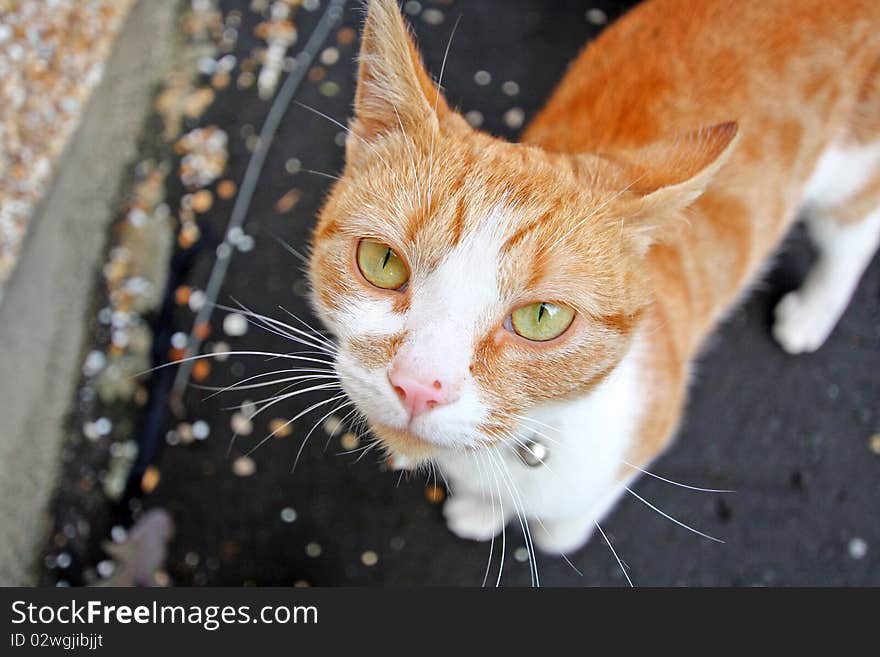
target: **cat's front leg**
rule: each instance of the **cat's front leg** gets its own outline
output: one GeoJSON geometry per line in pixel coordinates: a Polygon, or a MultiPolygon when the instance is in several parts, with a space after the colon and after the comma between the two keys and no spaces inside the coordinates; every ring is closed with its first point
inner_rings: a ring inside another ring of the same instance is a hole
{"type": "Polygon", "coordinates": [[[599,521],[603,519],[619,498],[625,489],[625,484],[621,483],[615,486],[613,490],[601,499],[598,503],[591,506],[586,513],[576,513],[564,516],[543,519],[539,518],[531,521],[530,526],[533,542],[538,549],[545,553],[555,555],[571,553],[584,546],[592,537],[599,525],[599,521]]]}
{"type": "Polygon", "coordinates": [[[512,514],[509,509],[505,509],[501,501],[491,497],[468,493],[451,496],[444,504],[443,513],[449,529],[457,536],[464,539],[480,541],[487,541],[498,535],[510,519],[512,514]]]}

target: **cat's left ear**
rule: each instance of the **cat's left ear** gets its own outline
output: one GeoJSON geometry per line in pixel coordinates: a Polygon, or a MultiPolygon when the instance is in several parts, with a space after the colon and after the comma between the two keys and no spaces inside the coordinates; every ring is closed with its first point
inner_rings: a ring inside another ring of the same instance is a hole
{"type": "Polygon", "coordinates": [[[626,158],[634,165],[627,174],[630,179],[627,190],[630,200],[625,205],[625,226],[637,250],[645,251],[655,239],[660,228],[700,197],[732,153],[737,143],[738,127],[735,122],[726,122],[692,132],[667,142],[657,143],[641,149],[626,158]]]}
{"type": "Polygon", "coordinates": [[[438,89],[425,69],[395,0],[370,0],[362,37],[355,106],[355,119],[351,128],[358,138],[349,141],[371,141],[389,132],[416,129],[422,126],[434,128],[438,118],[450,111],[438,89]]]}

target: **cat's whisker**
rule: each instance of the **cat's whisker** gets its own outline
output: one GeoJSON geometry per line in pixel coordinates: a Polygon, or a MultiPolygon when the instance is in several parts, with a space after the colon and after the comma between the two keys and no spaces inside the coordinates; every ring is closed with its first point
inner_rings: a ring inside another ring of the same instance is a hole
{"type": "Polygon", "coordinates": [[[633,490],[628,487],[624,489],[650,508],[669,520],[678,525],[700,536],[715,542],[724,544],[724,541],[695,529],[664,512],[633,491],[633,490]]]}
{"type": "Polygon", "coordinates": [[[506,526],[503,500],[496,470],[493,462],[489,456],[489,449],[484,450],[487,456],[487,462],[494,481],[500,510],[500,514],[502,525],[501,533],[502,537],[500,559],[498,574],[495,586],[499,587],[501,582],[506,553],[506,526]]]}
{"type": "Polygon", "coordinates": [[[398,177],[396,169],[390,165],[386,159],[379,152],[375,144],[365,139],[356,133],[350,128],[332,117],[310,106],[298,101],[294,101],[295,104],[330,122],[343,130],[349,135],[357,139],[373,152],[392,174],[396,177],[398,177]]]}
{"type": "Polygon", "coordinates": [[[270,404],[274,404],[289,398],[310,392],[328,389],[342,389],[338,383],[323,383],[321,384],[307,387],[296,391],[292,393],[279,394],[252,402],[248,402],[220,409],[225,411],[242,410],[247,406],[265,404],[257,412],[261,412],[264,408],[270,404]]]}
{"type": "Polygon", "coordinates": [[[345,180],[342,177],[324,172],[312,169],[306,168],[302,168],[301,171],[307,173],[334,180],[334,181],[341,182],[345,180]]]}
{"type": "MultiPolygon", "coordinates": [[[[484,480],[484,472],[481,463],[481,455],[480,450],[472,450],[471,454],[477,469],[483,504],[487,495],[486,488],[483,484],[484,480]]],[[[490,542],[486,566],[482,583],[482,588],[486,587],[491,569],[492,559],[494,553],[495,537],[495,533],[490,537],[490,542]]],[[[495,519],[496,508],[494,495],[489,494],[489,498],[491,503],[491,517],[495,519]]]]}
{"type": "MultiPolygon", "coordinates": [[[[285,426],[288,426],[310,412],[326,404],[334,402],[344,398],[344,394],[312,404],[306,409],[300,412],[286,422],[285,426]]],[[[248,456],[252,454],[275,435],[278,431],[284,429],[277,429],[262,439],[244,455],[248,456]]],[[[266,405],[251,416],[252,418],[270,406],[284,399],[280,399],[270,404],[266,405]]]]}
{"type": "Polygon", "coordinates": [[[699,487],[682,483],[663,477],[639,467],[624,460],[623,464],[644,474],[669,484],[677,486],[686,489],[701,492],[723,494],[736,492],[735,490],[723,489],[715,489],[699,487]]]}
{"type": "Polygon", "coordinates": [[[272,234],[272,236],[282,247],[299,260],[306,266],[309,264],[309,257],[306,255],[301,253],[280,236],[272,234]]]}
{"type": "Polygon", "coordinates": [[[325,444],[324,450],[325,454],[329,446],[331,441],[339,434],[343,427],[345,427],[347,422],[349,418],[357,412],[357,408],[355,407],[344,416],[341,419],[336,427],[330,432],[329,432],[327,440],[325,444]]]}
{"type": "Polygon", "coordinates": [[[444,54],[438,79],[434,107],[434,115],[435,119],[432,128],[429,163],[428,190],[428,205],[430,206],[432,200],[433,194],[434,153],[436,140],[436,135],[439,130],[439,120],[436,118],[439,107],[443,79],[453,40],[461,20],[461,15],[459,15],[450,34],[444,54]]]}
{"type": "MultiPolygon", "coordinates": [[[[291,474],[295,473],[296,468],[309,439],[314,432],[327,418],[354,403],[350,400],[347,400],[333,408],[333,409],[321,417],[312,427],[303,440],[298,450],[291,470],[291,474]]],[[[332,401],[345,400],[348,396],[344,394],[327,401],[326,404],[332,401]]]]}
{"type": "Polygon", "coordinates": [[[279,304],[278,308],[296,321],[297,321],[308,329],[313,337],[325,344],[333,351],[338,352],[338,346],[324,335],[325,332],[314,328],[304,320],[279,304]]]}
{"type": "Polygon", "coordinates": [[[494,455],[496,458],[502,478],[514,504],[515,512],[517,516],[526,541],[526,546],[528,554],[530,573],[533,587],[540,587],[540,581],[535,551],[528,520],[526,516],[524,503],[503,458],[499,453],[495,452],[494,455]]]}
{"type": "Polygon", "coordinates": [[[220,351],[207,354],[201,354],[183,358],[148,369],[133,375],[135,377],[141,376],[152,373],[156,371],[188,362],[209,358],[237,356],[259,356],[274,359],[283,359],[307,362],[330,366],[334,366],[333,362],[292,354],[284,354],[272,352],[256,351],[220,351]]]}
{"type": "MultiPolygon", "coordinates": [[[[715,489],[686,484],[664,477],[624,460],[620,460],[622,464],[639,472],[663,482],[689,490],[714,494],[724,494],[735,493],[735,490],[727,489],[715,489]]],[[[561,430],[527,416],[511,413],[510,416],[524,422],[533,421],[553,431],[561,433],[561,430]]],[[[544,433],[528,426],[528,429],[540,437],[555,445],[565,447],[564,443],[553,439],[544,433]]],[[[527,448],[521,441],[517,441],[522,447],[527,448]]]]}
{"type": "Polygon", "coordinates": [[[633,588],[634,586],[625,566],[608,537],[605,533],[598,521],[594,524],[602,536],[605,542],[611,551],[630,587],[633,588]]]}
{"type": "Polygon", "coordinates": [[[239,310],[219,305],[215,307],[236,312],[243,312],[247,317],[262,321],[273,326],[281,327],[282,331],[278,334],[305,345],[325,352],[333,356],[338,350],[337,346],[319,334],[302,320],[282,308],[280,309],[302,323],[310,329],[311,333],[299,329],[279,320],[253,311],[234,299],[235,303],[239,305],[239,310]]]}
{"type": "MultiPolygon", "coordinates": [[[[300,381],[310,381],[330,379],[338,380],[338,375],[331,373],[326,374],[305,374],[293,377],[287,377],[266,382],[245,385],[234,384],[226,387],[206,386],[191,383],[191,387],[206,391],[213,391],[211,395],[204,397],[202,401],[206,401],[223,393],[268,387],[285,383],[300,381]]],[[[271,372],[270,375],[275,375],[279,372],[271,372]]],[[[250,377],[251,381],[255,377],[250,377]]]]}

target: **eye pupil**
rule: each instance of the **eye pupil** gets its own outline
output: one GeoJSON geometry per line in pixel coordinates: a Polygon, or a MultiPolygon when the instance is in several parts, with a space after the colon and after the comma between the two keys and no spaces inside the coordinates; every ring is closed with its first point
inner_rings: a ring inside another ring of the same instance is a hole
{"type": "Polygon", "coordinates": [[[387,290],[401,290],[406,284],[409,276],[407,268],[404,262],[389,244],[363,238],[358,244],[356,255],[356,263],[367,282],[376,287],[387,290]]]}
{"type": "Polygon", "coordinates": [[[575,315],[574,309],[567,305],[550,302],[537,302],[515,309],[510,316],[510,328],[517,334],[526,339],[537,342],[549,341],[563,334],[573,322],[575,315]]]}

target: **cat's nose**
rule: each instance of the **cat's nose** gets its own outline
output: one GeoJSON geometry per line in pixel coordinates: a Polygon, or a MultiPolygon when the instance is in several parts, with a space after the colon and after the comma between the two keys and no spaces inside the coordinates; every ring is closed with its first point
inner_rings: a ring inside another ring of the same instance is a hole
{"type": "Polygon", "coordinates": [[[405,367],[393,366],[388,373],[389,380],[395,392],[412,419],[436,407],[454,402],[459,397],[451,386],[438,377],[414,372],[405,367]]]}

